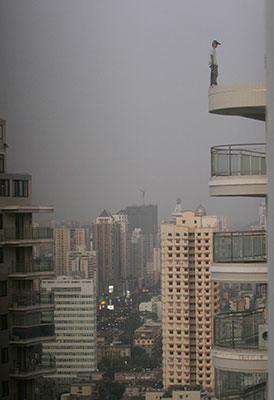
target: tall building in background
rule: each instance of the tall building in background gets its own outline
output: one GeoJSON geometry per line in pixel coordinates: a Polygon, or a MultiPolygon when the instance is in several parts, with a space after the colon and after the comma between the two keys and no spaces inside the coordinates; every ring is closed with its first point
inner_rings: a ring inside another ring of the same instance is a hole
{"type": "Polygon", "coordinates": [[[107,293],[118,292],[119,288],[119,281],[121,277],[120,237],[120,227],[119,223],[115,221],[112,215],[105,209],[97,219],[96,217],[96,221],[93,225],[93,247],[97,254],[97,270],[98,294],[107,293]]]}
{"type": "MultiPolygon", "coordinates": [[[[146,279],[146,270],[147,262],[153,261],[153,250],[157,245],[158,219],[158,209],[157,205],[143,205],[139,206],[128,206],[125,211],[128,217],[129,230],[131,234],[136,228],[142,230],[143,237],[144,243],[144,276],[146,279]]],[[[129,263],[135,263],[131,261],[131,254],[129,257],[129,263]]],[[[132,269],[130,265],[128,269],[132,269]]]]}
{"type": "Polygon", "coordinates": [[[63,227],[55,229],[55,253],[56,271],[57,275],[68,275],[67,254],[70,251],[76,251],[78,246],[84,246],[86,249],[86,240],[87,242],[86,234],[86,230],[83,228],[74,228],[63,226],[63,227]]]}
{"type": "Polygon", "coordinates": [[[126,280],[128,276],[129,260],[129,236],[128,221],[128,217],[124,210],[122,210],[117,213],[113,214],[112,215],[115,221],[119,224],[120,230],[120,246],[121,278],[125,280],[126,280]]]}
{"type": "Polygon", "coordinates": [[[49,354],[54,354],[56,361],[56,372],[48,377],[55,379],[58,385],[58,379],[62,382],[68,382],[77,377],[77,373],[82,372],[89,373],[97,368],[96,349],[96,298],[95,285],[93,279],[78,279],[64,276],[60,276],[55,279],[42,281],[42,287],[46,290],[54,294],[55,303],[54,320],[56,335],[56,341],[52,343],[43,345],[43,357],[47,358],[49,354]]]}
{"type": "Polygon", "coordinates": [[[77,246],[77,251],[71,251],[67,252],[67,271],[69,276],[76,276],[81,277],[84,279],[93,279],[96,283],[96,272],[97,258],[96,251],[89,251],[85,250],[85,246],[77,246]]]}
{"type": "Polygon", "coordinates": [[[53,243],[53,229],[33,227],[32,213],[46,213],[54,211],[52,207],[32,205],[32,191],[31,176],[23,173],[6,173],[6,142],[5,121],[0,119],[0,265],[0,371],[0,399],[33,400],[40,396],[40,389],[35,383],[38,378],[55,371],[54,357],[49,353],[47,357],[41,359],[42,344],[55,339],[53,319],[54,302],[51,295],[40,287],[40,281],[42,277],[50,278],[54,276],[53,260],[34,259],[33,245],[53,243]]]}
{"type": "Polygon", "coordinates": [[[214,370],[211,357],[211,349],[213,338],[213,316],[219,309],[220,304],[219,287],[217,283],[212,283],[210,279],[210,266],[213,255],[213,233],[219,229],[218,218],[214,216],[207,216],[204,208],[200,206],[194,211],[185,211],[176,217],[176,223],[161,223],[162,287],[162,315],[163,355],[163,384],[164,388],[181,385],[192,386],[197,384],[206,389],[211,389],[214,385],[214,370]]]}
{"type": "MultiPolygon", "coordinates": [[[[215,399],[266,399],[267,361],[268,334],[266,300],[266,286],[273,269],[271,264],[267,273],[266,232],[263,226],[259,230],[224,232],[214,234],[214,261],[211,268],[211,277],[213,282],[219,282],[221,287],[222,302],[224,306],[219,314],[215,316],[214,344],[212,351],[213,363],[215,367],[215,399]]],[[[211,147],[211,175],[209,185],[211,196],[222,196],[226,197],[245,196],[263,198],[267,196],[267,176],[266,171],[271,171],[268,165],[266,170],[266,145],[261,143],[223,145],[211,147]]],[[[266,114],[266,89],[265,82],[259,83],[245,83],[214,87],[209,89],[209,112],[215,114],[240,116],[265,122],[266,114]]],[[[268,247],[271,253],[273,246],[273,239],[268,247]]],[[[269,399],[273,398],[270,391],[269,399]]],[[[274,381],[271,376],[268,381],[274,381]]],[[[271,210],[273,205],[269,202],[271,210]]],[[[270,178],[268,182],[274,182],[270,178]]]]}

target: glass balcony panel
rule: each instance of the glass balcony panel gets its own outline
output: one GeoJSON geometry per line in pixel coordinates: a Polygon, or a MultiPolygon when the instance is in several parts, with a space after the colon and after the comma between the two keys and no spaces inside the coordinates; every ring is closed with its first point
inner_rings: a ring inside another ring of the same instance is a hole
{"type": "Polygon", "coordinates": [[[263,373],[234,372],[215,369],[215,394],[217,399],[224,400],[266,400],[266,386],[267,374],[263,373]]]}
{"type": "Polygon", "coordinates": [[[240,156],[241,162],[241,167],[240,171],[239,171],[241,175],[250,175],[251,171],[250,169],[251,155],[243,153],[242,152],[240,156]]]}
{"type": "Polygon", "coordinates": [[[11,263],[9,270],[10,275],[11,274],[16,273],[28,273],[39,272],[54,271],[54,265],[52,260],[32,260],[34,261],[26,262],[15,262],[11,263]]]}
{"type": "Polygon", "coordinates": [[[226,263],[253,262],[266,262],[266,231],[249,231],[247,232],[226,232],[218,233],[220,232],[214,234],[214,242],[213,246],[214,252],[214,262],[226,263]]]}
{"type": "Polygon", "coordinates": [[[230,167],[231,173],[227,174],[233,176],[241,174],[240,173],[240,160],[239,155],[235,154],[230,154],[229,158],[230,158],[228,162],[230,163],[230,167]]]}
{"type": "Polygon", "coordinates": [[[226,313],[220,314],[214,317],[214,324],[215,328],[214,335],[214,342],[215,346],[230,348],[247,349],[255,349],[259,348],[259,325],[266,325],[266,318],[264,310],[253,311],[255,312],[244,312],[226,313]]]}
{"type": "Polygon", "coordinates": [[[41,337],[54,336],[55,334],[54,324],[44,324],[46,325],[41,325],[28,327],[24,328],[25,327],[16,327],[12,328],[12,332],[13,338],[10,339],[13,340],[22,340],[33,339],[41,337]]]}
{"type": "Polygon", "coordinates": [[[259,156],[253,156],[251,160],[252,162],[252,175],[259,175],[261,174],[260,165],[260,161],[261,157],[259,156]]]}
{"type": "Polygon", "coordinates": [[[5,228],[3,231],[3,239],[4,241],[9,240],[27,240],[46,239],[52,239],[53,237],[53,232],[52,228],[34,228],[30,227],[28,228],[5,228]]]}
{"type": "Polygon", "coordinates": [[[265,152],[265,144],[247,144],[245,145],[238,145],[216,146],[211,148],[212,176],[217,176],[260,175],[266,175],[265,152]]]}
{"type": "Polygon", "coordinates": [[[47,291],[27,292],[29,291],[23,292],[24,291],[21,292],[13,295],[12,298],[12,305],[16,306],[25,307],[42,304],[54,304],[54,296],[52,292],[47,291]]]}

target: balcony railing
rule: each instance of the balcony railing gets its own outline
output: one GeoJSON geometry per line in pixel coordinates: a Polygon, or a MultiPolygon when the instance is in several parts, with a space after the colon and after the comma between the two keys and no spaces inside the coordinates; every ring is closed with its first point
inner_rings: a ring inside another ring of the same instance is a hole
{"type": "Polygon", "coordinates": [[[10,374],[10,375],[15,376],[25,375],[37,372],[39,373],[39,371],[43,372],[43,370],[54,369],[56,368],[56,361],[54,356],[50,355],[44,355],[41,357],[32,359],[25,362],[17,363],[16,364],[10,374]]]}
{"type": "Polygon", "coordinates": [[[259,334],[259,326],[266,326],[266,314],[264,309],[260,309],[252,312],[244,312],[226,313],[220,314],[214,317],[214,345],[217,346],[234,349],[252,349],[265,348],[265,343],[262,343],[259,334]]]}
{"type": "Polygon", "coordinates": [[[0,241],[17,240],[34,240],[49,239],[53,239],[53,229],[51,228],[36,228],[31,227],[27,228],[5,228],[1,231],[0,236],[0,241]]]}
{"type": "Polygon", "coordinates": [[[30,262],[13,262],[9,267],[9,274],[24,273],[30,273],[49,272],[54,271],[54,265],[52,260],[34,260],[30,262]]]}
{"type": "Polygon", "coordinates": [[[231,176],[262,175],[266,175],[266,157],[265,144],[258,143],[260,144],[247,144],[233,145],[215,146],[211,148],[211,176],[231,176]]]}
{"type": "Polygon", "coordinates": [[[267,236],[265,231],[248,231],[244,232],[220,232],[214,233],[213,242],[213,261],[217,263],[226,263],[265,262],[267,258],[266,249],[267,236]]]}
{"type": "Polygon", "coordinates": [[[43,324],[39,325],[30,327],[16,327],[12,328],[12,335],[10,338],[11,341],[16,341],[34,339],[42,337],[54,336],[55,334],[55,328],[54,324],[43,324]]]}
{"type": "Polygon", "coordinates": [[[54,295],[52,292],[46,291],[36,291],[38,292],[32,291],[34,292],[23,292],[16,294],[15,293],[12,297],[12,302],[11,306],[14,307],[25,307],[42,304],[40,305],[47,304],[54,304],[54,295]]]}
{"type": "Polygon", "coordinates": [[[259,373],[224,371],[226,370],[215,369],[215,378],[216,382],[215,391],[215,397],[219,400],[266,400],[266,385],[267,373],[259,373]]]}

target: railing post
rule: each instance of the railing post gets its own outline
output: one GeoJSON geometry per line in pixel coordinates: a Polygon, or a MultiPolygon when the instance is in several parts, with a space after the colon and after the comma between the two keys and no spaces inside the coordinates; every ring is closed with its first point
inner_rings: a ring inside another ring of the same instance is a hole
{"type": "Polygon", "coordinates": [[[231,146],[229,146],[229,176],[233,175],[232,174],[231,167],[231,146]]]}

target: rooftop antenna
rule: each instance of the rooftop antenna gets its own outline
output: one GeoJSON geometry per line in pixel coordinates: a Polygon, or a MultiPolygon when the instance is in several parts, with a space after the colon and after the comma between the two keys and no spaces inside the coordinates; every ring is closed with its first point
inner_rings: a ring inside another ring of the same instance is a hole
{"type": "Polygon", "coordinates": [[[143,189],[139,189],[139,190],[142,194],[142,204],[144,207],[145,203],[145,191],[143,189]]]}

